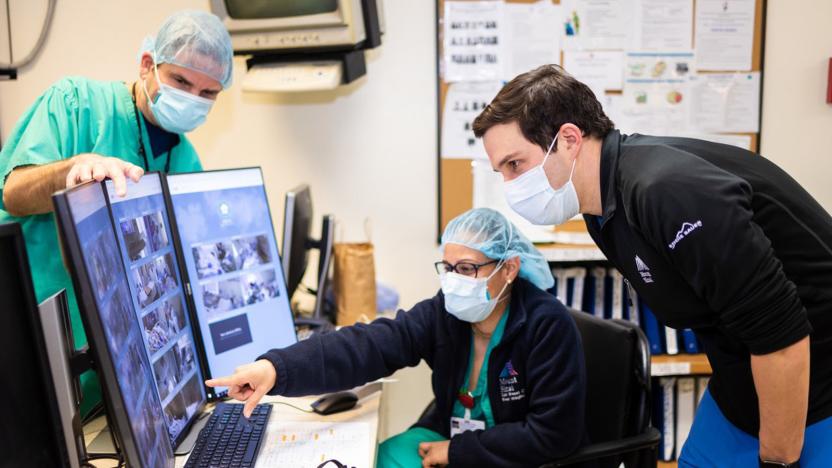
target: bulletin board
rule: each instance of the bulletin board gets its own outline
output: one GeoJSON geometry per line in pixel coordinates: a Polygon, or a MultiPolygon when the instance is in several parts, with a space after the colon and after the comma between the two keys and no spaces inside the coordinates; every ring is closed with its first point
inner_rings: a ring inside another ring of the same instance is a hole
{"type": "MultiPolygon", "coordinates": [[[[622,107],[630,111],[633,106],[631,102],[639,101],[643,94],[650,99],[654,98],[641,89],[653,89],[635,77],[633,70],[638,70],[642,58],[677,54],[679,50],[666,54],[660,49],[645,49],[640,46],[645,43],[650,19],[642,20],[629,49],[618,49],[600,41],[596,50],[591,43],[578,47],[568,41],[575,38],[565,36],[567,27],[587,27],[592,15],[588,14],[581,25],[567,10],[578,11],[579,5],[611,3],[592,0],[448,0],[437,0],[437,46],[438,146],[438,222],[439,236],[450,219],[475,206],[490,206],[482,200],[496,200],[502,197],[502,193],[482,194],[489,191],[477,187],[479,174],[490,169],[480,139],[473,143],[473,135],[469,134],[466,140],[475,154],[464,154],[464,143],[454,144],[463,133],[456,127],[463,124],[464,117],[453,113],[450,107],[446,110],[446,102],[451,91],[454,97],[450,102],[456,102],[458,88],[470,89],[482,85],[481,96],[487,96],[491,91],[495,94],[499,87],[516,74],[495,79],[489,63],[482,65],[483,83],[477,84],[478,77],[459,80],[454,62],[446,62],[445,51],[445,21],[446,3],[455,3],[451,8],[468,8],[463,3],[483,5],[487,2],[503,4],[498,7],[515,11],[527,8],[549,8],[549,2],[560,12],[554,25],[561,33],[560,42],[553,45],[561,50],[553,50],[552,60],[538,64],[555,62],[564,67],[564,60],[579,64],[575,58],[593,58],[585,63],[593,66],[602,62],[606,53],[616,60],[608,60],[608,66],[617,67],[616,51],[623,55],[622,68],[622,86],[618,90],[599,82],[594,86],[565,66],[566,70],[591,87],[607,109],[606,101],[624,103],[622,107]]],[[[674,98],[678,100],[688,99],[687,105],[703,116],[715,107],[721,109],[719,128],[686,130],[683,135],[714,140],[746,147],[755,153],[759,151],[763,62],[766,0],[729,0],[716,3],[712,0],[689,0],[690,6],[677,0],[675,3],[685,6],[681,11],[687,11],[692,17],[690,21],[690,50],[697,59],[700,54],[697,41],[701,44],[702,58],[706,57],[706,47],[711,47],[710,55],[714,55],[715,46],[722,47],[722,38],[707,35],[707,27],[713,27],[715,32],[721,30],[709,23],[709,12],[719,18],[719,12],[712,11],[717,8],[743,8],[743,15],[736,24],[739,30],[744,27],[743,34],[736,33],[738,57],[749,56],[741,67],[721,68],[710,58],[711,68],[701,70],[693,59],[694,69],[685,78],[685,96],[674,98]],[[727,96],[736,91],[737,97],[723,98],[719,107],[708,105],[713,98],[713,89],[731,89],[727,96]],[[738,83],[727,88],[719,88],[721,82],[738,83]],[[735,100],[746,107],[737,107],[735,100]],[[753,112],[739,112],[746,108],[753,112]],[[701,6],[702,10],[697,12],[697,6],[701,6]],[[725,104],[727,99],[731,104],[725,104]]],[[[640,127],[641,123],[650,121],[650,111],[640,115],[636,118],[624,111],[613,113],[611,109],[608,114],[616,125],[625,133],[674,134],[640,127]],[[622,129],[617,115],[627,116],[619,120],[632,123],[622,129]]],[[[668,0],[628,0],[640,6],[640,10],[633,15],[651,16],[653,12],[647,10],[657,5],[673,3],[668,0]]],[[[472,101],[470,119],[474,116],[488,100],[478,99],[472,101]]],[[[485,34],[475,37],[487,47],[489,43],[485,34]]],[[[669,102],[677,95],[670,92],[662,96],[669,102]]],[[[655,84],[656,92],[664,92],[663,84],[655,84]]],[[[662,23],[652,18],[655,27],[662,27],[662,23]]],[[[519,44],[517,51],[523,52],[528,49],[519,44]]],[[[476,24],[488,27],[487,19],[476,24]]],[[[455,12],[454,20],[465,18],[455,12]]],[[[701,118],[699,122],[709,122],[713,119],[701,118]]],[[[676,64],[676,70],[684,69],[683,65],[676,64]]],[[[740,63],[726,59],[725,63],[740,63]]],[[[500,191],[495,185],[491,191],[500,191]]],[[[689,115],[695,115],[693,110],[689,110],[689,115]]],[[[504,207],[494,207],[504,212],[504,207]]],[[[468,120],[465,130],[471,125],[468,120]]],[[[730,41],[724,47],[731,47],[730,41]]],[[[653,116],[658,121],[663,119],[653,116]]],[[[678,53],[684,58],[686,54],[678,53]]],[[[518,29],[524,26],[513,26],[518,29]]],[[[544,20],[544,24],[552,24],[544,20]]]]}

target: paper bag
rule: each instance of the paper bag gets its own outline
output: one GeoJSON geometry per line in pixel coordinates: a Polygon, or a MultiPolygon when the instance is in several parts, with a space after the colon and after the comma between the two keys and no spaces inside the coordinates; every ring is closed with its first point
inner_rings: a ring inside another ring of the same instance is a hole
{"type": "Polygon", "coordinates": [[[334,257],[335,261],[334,278],[337,319],[337,326],[345,326],[352,325],[358,321],[367,322],[374,320],[376,316],[376,283],[374,261],[374,249],[372,243],[335,243],[334,248],[334,257]]]}

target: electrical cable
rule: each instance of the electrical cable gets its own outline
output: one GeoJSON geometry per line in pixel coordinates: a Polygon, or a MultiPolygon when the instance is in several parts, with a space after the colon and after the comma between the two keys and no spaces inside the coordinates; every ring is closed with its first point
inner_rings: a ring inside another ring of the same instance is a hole
{"type": "Polygon", "coordinates": [[[10,63],[6,64],[0,63],[0,69],[17,69],[25,66],[32,62],[43,47],[51,25],[55,10],[56,0],[48,0],[46,16],[45,16],[40,33],[33,48],[22,60],[15,62],[12,55],[12,38],[10,6],[10,0],[6,0],[7,19],[10,57],[9,56],[10,63]]]}

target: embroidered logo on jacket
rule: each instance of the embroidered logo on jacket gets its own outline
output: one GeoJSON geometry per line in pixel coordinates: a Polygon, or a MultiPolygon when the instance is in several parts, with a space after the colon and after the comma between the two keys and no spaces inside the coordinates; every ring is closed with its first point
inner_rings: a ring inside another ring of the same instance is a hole
{"type": "Polygon", "coordinates": [[[640,275],[645,283],[653,283],[652,275],[649,268],[638,255],[637,257],[636,255],[635,260],[636,267],[640,275]]]}
{"type": "Polygon", "coordinates": [[[676,245],[689,234],[703,225],[701,219],[693,223],[683,222],[681,229],[677,233],[674,240],[667,246],[672,250],[675,249],[676,245]]]}
{"type": "Polygon", "coordinates": [[[514,369],[511,359],[505,365],[499,376],[500,392],[502,402],[506,402],[517,401],[525,398],[525,389],[521,387],[518,379],[519,373],[514,369]]]}

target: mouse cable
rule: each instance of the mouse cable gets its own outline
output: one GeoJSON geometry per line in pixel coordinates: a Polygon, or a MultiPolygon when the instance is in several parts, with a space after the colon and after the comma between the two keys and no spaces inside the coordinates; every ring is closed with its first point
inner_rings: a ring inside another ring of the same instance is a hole
{"type": "Polygon", "coordinates": [[[304,409],[302,408],[289,403],[283,402],[268,402],[271,404],[277,404],[287,406],[299,411],[306,413],[314,413],[314,411],[310,409],[304,409]]]}

